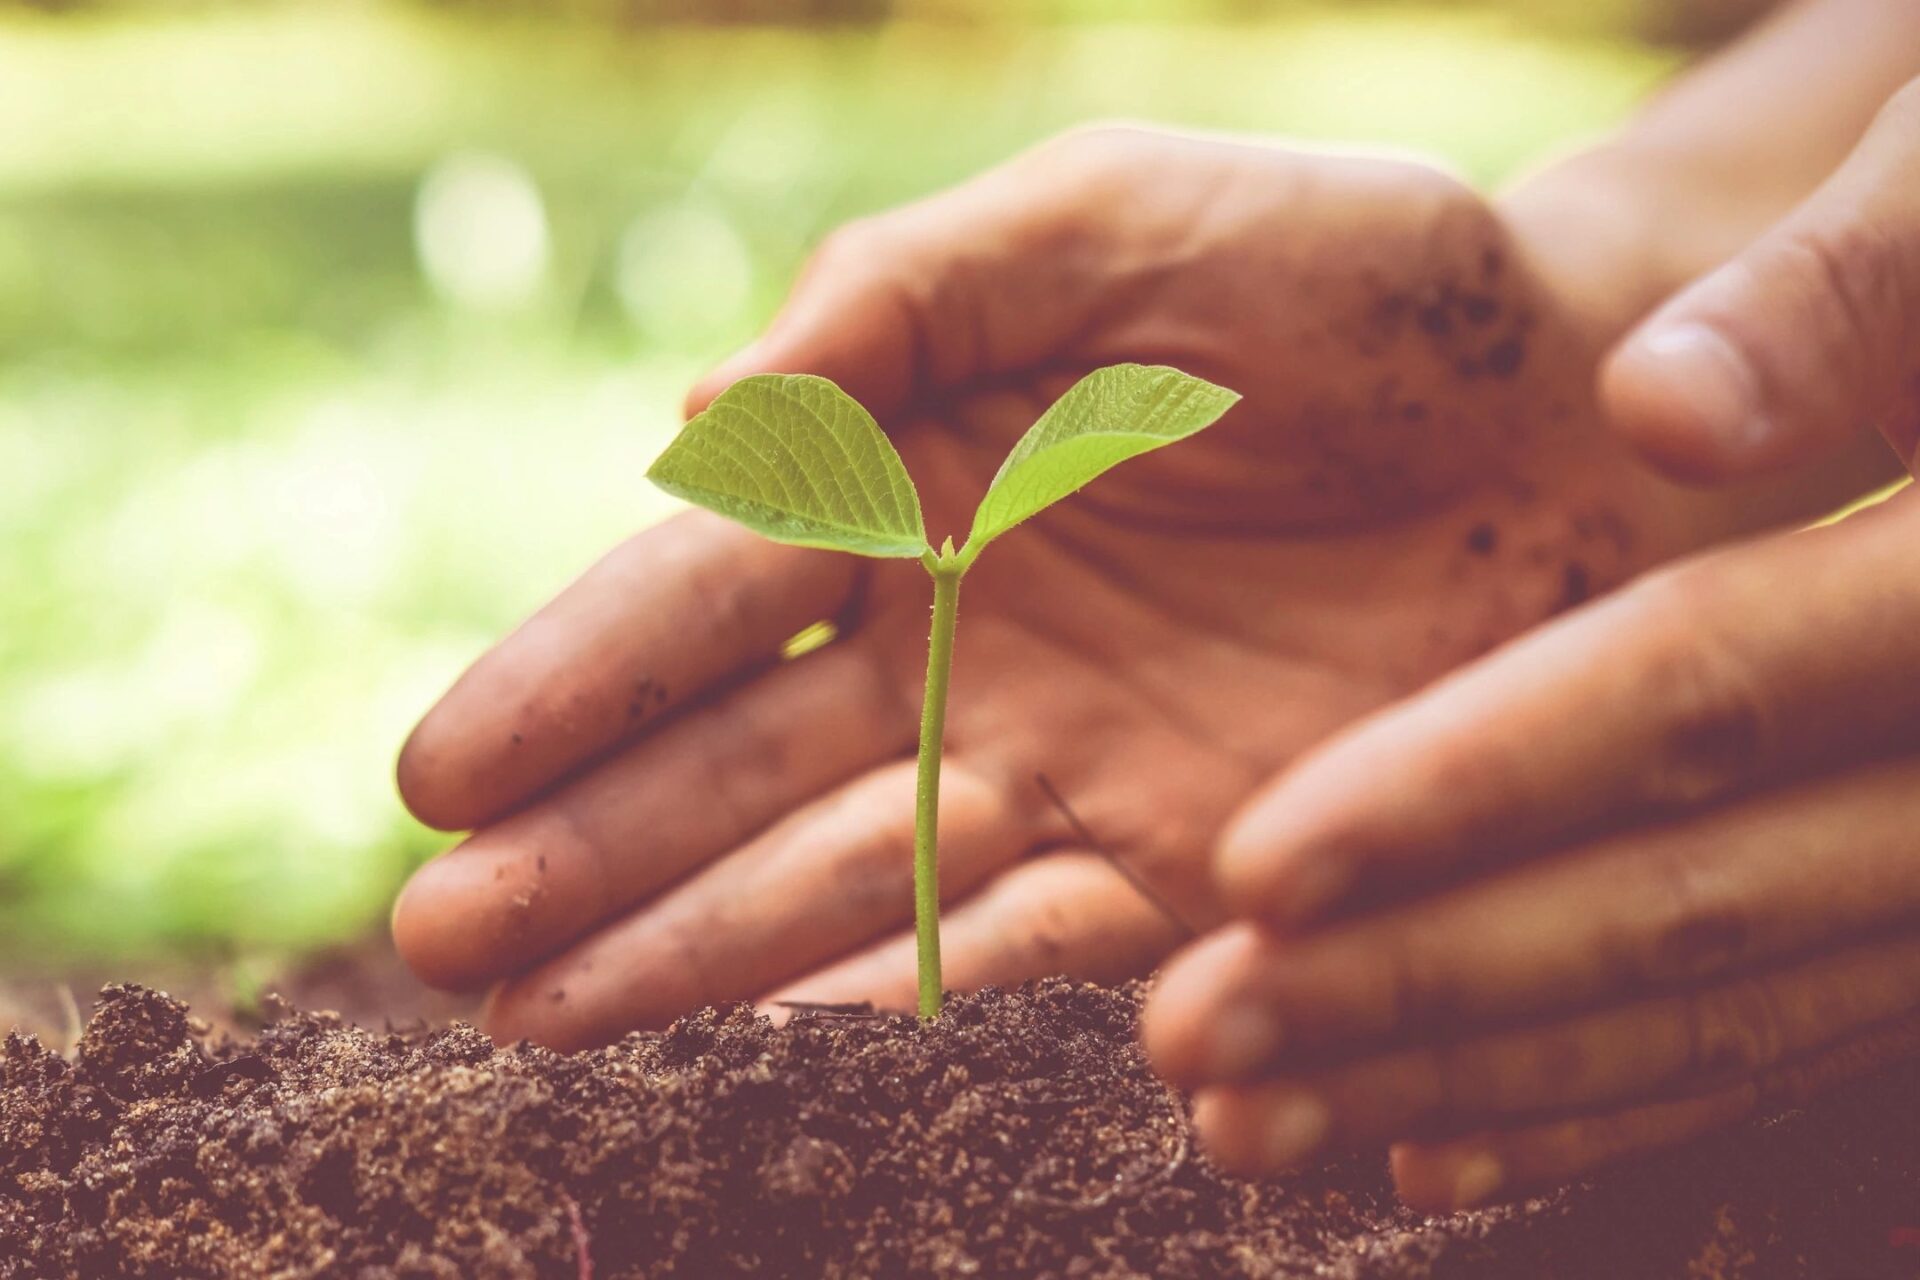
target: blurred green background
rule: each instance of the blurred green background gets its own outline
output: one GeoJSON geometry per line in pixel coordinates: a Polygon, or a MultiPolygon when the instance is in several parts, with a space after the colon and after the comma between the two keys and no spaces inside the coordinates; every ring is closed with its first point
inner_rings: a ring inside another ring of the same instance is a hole
{"type": "Polygon", "coordinates": [[[683,384],[766,318],[809,243],[838,221],[942,186],[1074,121],[1116,115],[1428,149],[1488,183],[1615,119],[1682,56],[1669,5],[1279,7],[1255,3],[576,4],[572,6],[316,3],[56,5],[0,11],[0,956],[130,961],[159,950],[268,955],[365,932],[407,869],[443,842],[409,823],[391,795],[390,758],[412,717],[486,644],[609,545],[664,510],[640,475],[672,430],[683,384]]]}

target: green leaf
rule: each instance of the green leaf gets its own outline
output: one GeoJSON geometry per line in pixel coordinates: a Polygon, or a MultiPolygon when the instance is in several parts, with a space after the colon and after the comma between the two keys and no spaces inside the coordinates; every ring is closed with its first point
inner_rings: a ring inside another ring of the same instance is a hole
{"type": "Polygon", "coordinates": [[[1099,369],[1076,383],[1035,422],[1006,458],[976,512],[964,555],[969,561],[989,541],[1075,491],[1118,463],[1190,436],[1219,419],[1241,397],[1236,393],[1170,367],[1123,364],[1099,369]]]}
{"type": "Polygon", "coordinates": [[[831,381],[808,375],[756,375],[736,381],[688,423],[646,474],[666,492],[728,517],[776,541],[882,557],[921,557],[928,549],[917,493],[896,450],[866,410],[831,381]]]}

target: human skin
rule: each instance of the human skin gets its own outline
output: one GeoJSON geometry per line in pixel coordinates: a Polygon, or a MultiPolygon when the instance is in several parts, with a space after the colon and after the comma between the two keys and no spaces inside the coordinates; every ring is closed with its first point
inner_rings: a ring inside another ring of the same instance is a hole
{"type": "MultiPolygon", "coordinates": [[[[1460,1208],[1554,1183],[1612,1159],[1678,1141],[1920,1048],[1920,681],[1920,495],[1908,493],[1811,534],[1768,537],[1663,570],[1343,732],[1259,793],[1230,824],[1216,859],[1216,877],[1244,923],[1220,930],[1169,964],[1145,1017],[1145,1037],[1160,1069],[1197,1091],[1197,1125],[1226,1164],[1271,1171],[1340,1144],[1390,1142],[1401,1193],[1422,1208],[1460,1208]]],[[[1894,91],[1844,164],[1740,255],[1683,289],[1625,339],[1602,370],[1601,397],[1613,424],[1674,473],[1704,480],[1803,465],[1873,422],[1911,468],[1920,419],[1920,84],[1894,91]]],[[[1920,15],[1905,6],[1834,5],[1791,12],[1754,45],[1769,78],[1733,61],[1729,83],[1771,92],[1801,47],[1831,55],[1830,31],[1885,73],[1920,66],[1920,15]]]]}
{"type": "Polygon", "coordinates": [[[1192,946],[1166,967],[1145,1016],[1145,1038],[1157,1067],[1197,1093],[1197,1123],[1218,1159],[1247,1172],[1285,1168],[1333,1146],[1392,1141],[1401,1193],[1422,1208],[1452,1209],[1554,1183],[1630,1151],[1682,1140],[1848,1065],[1869,1066],[1920,1045],[1920,861],[1912,834],[1920,828],[1920,576],[1920,494],[1908,493],[1838,524],[1800,536],[1766,538],[1664,569],[1346,730],[1253,799],[1230,825],[1216,862],[1224,894],[1242,919],[1192,946]]]}
{"type": "MultiPolygon", "coordinates": [[[[1799,520],[1862,488],[1875,467],[1860,454],[1712,494],[1682,490],[1642,464],[1604,427],[1592,387],[1601,352],[1683,277],[1637,242],[1597,181],[1590,212],[1543,180],[1498,208],[1427,167],[1121,129],[1082,132],[934,200],[857,225],[828,242],[767,335],[695,391],[694,408],[735,377],[766,370],[819,372],[843,383],[889,426],[926,499],[930,530],[957,527],[1011,441],[1078,372],[1122,359],[1166,361],[1242,391],[1247,403],[1206,435],[1121,470],[1007,539],[970,578],[949,722],[941,836],[948,980],[960,988],[1060,971],[1108,980],[1149,969],[1184,937],[1107,859],[1148,880],[1186,924],[1207,928],[1239,910],[1207,873],[1220,830],[1271,778],[1357,718],[1657,563],[1730,537],[1799,520]],[[1085,848],[1035,780],[1044,773],[1102,848],[1085,848]]],[[[442,985],[493,987],[488,1023],[497,1036],[587,1045],[717,999],[867,999],[911,1005],[911,747],[926,605],[924,574],[768,544],[698,512],[637,536],[476,664],[416,730],[400,760],[401,792],[423,821],[475,835],[422,870],[395,907],[395,937],[410,965],[442,985]],[[772,661],[782,639],[821,616],[841,621],[840,641],[790,664],[772,661]]]]}
{"type": "MultiPolygon", "coordinates": [[[[1034,780],[1044,772],[1097,839],[1199,926],[1223,918],[1205,870],[1217,831],[1258,785],[1338,726],[1651,564],[1740,529],[1812,510],[1801,492],[1700,496],[1661,481],[1601,429],[1588,387],[1601,336],[1572,319],[1501,217],[1465,187],[1424,167],[1118,129],[1074,134],[956,191],[853,228],[829,241],[763,342],[704,383],[690,407],[756,368],[832,375],[888,422],[926,500],[929,529],[956,528],[1012,440],[1078,371],[1124,359],[1164,360],[1243,392],[1245,407],[1200,438],[1135,463],[1006,541],[970,578],[952,692],[942,830],[948,980],[961,988],[1059,970],[1109,978],[1146,970],[1182,939],[1165,917],[1072,834],[1034,780]]],[[[909,1003],[911,748],[928,589],[920,570],[771,545],[697,512],[638,535],[477,664],[412,735],[399,766],[403,795],[424,821],[477,834],[421,871],[395,908],[396,941],[422,976],[449,986],[498,985],[488,1015],[495,1033],[582,1045],[720,999],[867,997],[909,1003]],[[843,621],[842,641],[792,664],[766,665],[782,639],[822,616],[843,621]]]]}

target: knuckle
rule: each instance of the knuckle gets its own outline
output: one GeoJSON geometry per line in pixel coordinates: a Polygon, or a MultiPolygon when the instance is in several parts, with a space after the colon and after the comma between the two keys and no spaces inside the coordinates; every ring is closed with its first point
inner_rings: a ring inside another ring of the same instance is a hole
{"type": "Polygon", "coordinates": [[[1095,896],[1093,892],[1113,871],[1099,855],[1050,855],[1000,879],[994,892],[999,904],[991,931],[997,950],[996,980],[1011,981],[1062,971],[1084,977],[1091,952],[1099,951],[1095,920],[1104,919],[1088,909],[1095,896]]]}
{"type": "Polygon", "coordinates": [[[746,538],[733,543],[739,553],[718,557],[686,557],[676,566],[684,584],[684,598],[704,630],[722,636],[748,633],[768,610],[764,607],[770,596],[777,599],[778,593],[758,575],[742,571],[743,559],[752,546],[746,538]]]}
{"type": "Polygon", "coordinates": [[[840,224],[826,234],[817,245],[812,256],[812,266],[822,269],[839,269],[861,265],[872,260],[885,238],[883,215],[870,215],[840,224]]]}
{"type": "Polygon", "coordinates": [[[1708,878],[1691,858],[1671,855],[1649,862],[1655,882],[1653,895],[1661,904],[1649,929],[1635,932],[1635,940],[1626,947],[1628,976],[1636,987],[1656,989],[1726,971],[1740,961],[1749,948],[1749,924],[1744,912],[1706,884],[1708,878]]]}
{"type": "Polygon", "coordinates": [[[1463,1002],[1454,989],[1445,963],[1425,946],[1407,941],[1392,941],[1381,949],[1386,978],[1385,1022],[1378,1030],[1384,1033],[1410,1032],[1448,1025],[1458,1020],[1463,1010],[1463,1002]]]}
{"type": "Polygon", "coordinates": [[[1904,290],[1912,274],[1901,269],[1904,256],[1896,234],[1879,218],[1863,210],[1841,222],[1794,228],[1782,234],[1760,266],[1760,275],[1785,279],[1813,316],[1824,316],[1843,340],[1870,352],[1885,346],[1885,333],[1904,330],[1897,322],[1906,312],[1904,290]]]}
{"type": "Polygon", "coordinates": [[[1016,164],[1031,178],[1025,198],[1030,222],[1035,230],[1054,235],[1081,235],[1112,216],[1116,202],[1129,202],[1151,192],[1151,175],[1160,170],[1171,148],[1182,147],[1184,140],[1164,131],[1130,122],[1101,122],[1076,127],[1051,138],[1026,153],[1016,164]]]}
{"type": "Polygon", "coordinates": [[[1485,1112],[1482,1066],[1470,1042],[1445,1041],[1410,1046],[1382,1056],[1322,1070],[1306,1077],[1307,1088],[1324,1098],[1339,1118],[1343,1136],[1354,1142],[1374,1137],[1397,1138],[1413,1133],[1431,1134],[1451,1129],[1485,1112]]]}
{"type": "MultiPolygon", "coordinates": [[[[1408,773],[1421,784],[1411,792],[1415,803],[1431,806],[1435,813],[1452,812],[1445,848],[1434,851],[1449,856],[1471,857],[1475,851],[1511,841],[1513,816],[1536,803],[1529,785],[1528,758],[1534,747],[1529,742],[1510,733],[1481,732],[1454,734],[1420,747],[1429,761],[1425,775],[1408,773]]],[[[1369,865],[1386,859],[1367,856],[1366,846],[1356,846],[1350,857],[1356,882],[1368,878],[1368,872],[1390,872],[1390,867],[1369,865]]]]}
{"type": "Polygon", "coordinates": [[[1455,176],[1431,165],[1395,162],[1390,172],[1382,175],[1388,184],[1396,217],[1409,226],[1423,229],[1430,248],[1430,261],[1442,263],[1478,263],[1486,251],[1502,247],[1508,239],[1504,223],[1484,198],[1455,176]]]}
{"type": "Polygon", "coordinates": [[[1605,1064],[1576,1026],[1563,1024],[1542,1027],[1528,1036],[1525,1051],[1504,1058],[1488,1073],[1489,1107],[1544,1109],[1593,1098],[1596,1077],[1605,1064]]]}
{"type": "Polygon", "coordinates": [[[1132,121],[1118,119],[1094,121],[1073,127],[1051,137],[1034,150],[1036,155],[1069,156],[1098,161],[1115,161],[1135,155],[1141,148],[1153,145],[1167,137],[1163,131],[1132,121]]]}
{"type": "Polygon", "coordinates": [[[1685,1005],[1689,1047],[1686,1072],[1691,1077],[1712,1079],[1745,1077],[1770,1065],[1781,1057],[1784,1041],[1780,1020],[1769,988],[1764,981],[1752,980],[1690,996],[1685,1005]]]}
{"type": "Polygon", "coordinates": [[[1752,1048],[1754,1064],[1759,1067],[1770,1066],[1786,1055],[1789,1046],[1787,1019],[1782,1012],[1773,981],[1763,977],[1741,982],[1732,989],[1729,995],[1752,1048]]]}
{"type": "Polygon", "coordinates": [[[1429,1088],[1414,1119],[1416,1123],[1435,1126],[1488,1111],[1485,1084],[1490,1074],[1466,1043],[1449,1042],[1425,1047],[1417,1052],[1418,1069],[1428,1082],[1429,1088]]]}
{"type": "Polygon", "coordinates": [[[762,824],[762,805],[755,800],[762,790],[763,775],[754,775],[746,763],[756,754],[770,754],[763,731],[755,727],[754,713],[739,700],[731,700],[714,711],[727,731],[689,744],[688,753],[698,771],[701,792],[729,830],[742,833],[756,831],[762,824]]]}
{"type": "Polygon", "coordinates": [[[834,887],[833,912],[851,919],[895,919],[912,907],[911,855],[913,843],[911,796],[898,785],[903,775],[881,775],[873,783],[844,797],[831,832],[820,837],[830,843],[844,840],[841,829],[857,831],[860,836],[830,849],[825,867],[834,887]]]}
{"type": "Polygon", "coordinates": [[[1068,913],[1060,900],[1050,895],[1044,897],[1030,896],[1005,910],[996,923],[997,953],[1009,970],[1008,980],[1043,972],[1053,972],[1067,962],[1071,948],[1071,925],[1068,913]]]}
{"type": "Polygon", "coordinates": [[[1401,163],[1394,179],[1396,186],[1405,196],[1418,202],[1437,226],[1444,226],[1465,237],[1478,241],[1499,238],[1504,235],[1504,223],[1484,197],[1457,176],[1432,164],[1401,163]]]}
{"type": "Polygon", "coordinates": [[[1722,619],[1727,612],[1709,576],[1696,570],[1667,574],[1631,590],[1630,616],[1653,636],[1640,661],[1640,684],[1651,704],[1661,709],[1658,739],[1637,768],[1635,787],[1640,802],[1656,807],[1689,807],[1725,796],[1751,780],[1770,754],[1771,730],[1758,683],[1726,634],[1722,619]]]}
{"type": "Polygon", "coordinates": [[[672,984],[664,984],[655,999],[657,1008],[691,1007],[704,999],[738,998],[743,984],[738,954],[726,940],[739,935],[733,903],[719,903],[702,912],[662,924],[657,954],[668,962],[664,967],[680,976],[677,991],[672,984]]]}

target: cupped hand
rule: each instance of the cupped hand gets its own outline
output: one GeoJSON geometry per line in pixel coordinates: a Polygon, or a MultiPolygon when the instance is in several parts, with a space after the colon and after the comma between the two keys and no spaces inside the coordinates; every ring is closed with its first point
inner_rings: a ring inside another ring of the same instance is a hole
{"type": "MultiPolygon", "coordinates": [[[[1723,532],[1748,500],[1687,497],[1631,463],[1597,426],[1587,390],[1600,335],[1578,325],[1490,208],[1449,178],[1410,163],[1306,156],[1277,147],[1109,129],[1068,136],[948,194],[844,229],[828,241],[763,339],[708,378],[690,408],[751,371],[815,372],[839,380],[888,426],[921,489],[933,538],[960,528],[1008,446],[1058,392],[1087,369],[1126,359],[1169,363],[1243,392],[1245,403],[1206,435],[1125,467],[999,543],[966,580],[949,718],[940,833],[948,985],[962,988],[1056,972],[1109,979],[1146,971],[1194,930],[1223,918],[1205,870],[1218,830],[1264,779],[1343,723],[1655,561],[1723,532]]],[[[622,545],[473,667],[412,734],[399,765],[402,795],[424,822],[476,834],[420,871],[395,907],[395,938],[408,963],[432,983],[494,989],[487,1017],[494,1034],[579,1046],[725,999],[913,1002],[910,850],[915,732],[930,588],[921,569],[778,546],[694,512],[622,545]],[[781,642],[820,618],[838,623],[837,642],[787,662],[781,642]]]]}
{"type": "Polygon", "coordinates": [[[1823,530],[1772,536],[1657,572],[1589,609],[1556,621],[1339,735],[1254,798],[1224,835],[1217,871],[1240,922],[1218,931],[1169,964],[1145,1014],[1145,1038],[1156,1065],[1198,1093],[1197,1122],[1218,1157],[1243,1170],[1276,1170],[1338,1145],[1394,1143],[1394,1175],[1405,1198],[1423,1209],[1464,1208],[1564,1181],[1615,1158],[1684,1139],[1920,1049],[1920,524],[1920,494],[1907,493],[1823,530]]]}

